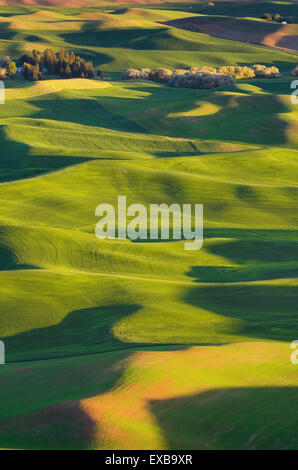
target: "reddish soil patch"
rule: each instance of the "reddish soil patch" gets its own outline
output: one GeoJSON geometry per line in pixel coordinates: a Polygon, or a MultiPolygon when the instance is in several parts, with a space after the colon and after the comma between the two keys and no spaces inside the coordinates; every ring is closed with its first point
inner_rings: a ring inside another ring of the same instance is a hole
{"type": "Polygon", "coordinates": [[[269,46],[286,48],[291,50],[298,51],[298,33],[298,26],[296,25],[281,25],[280,29],[274,33],[266,36],[264,40],[264,44],[269,46]]]}

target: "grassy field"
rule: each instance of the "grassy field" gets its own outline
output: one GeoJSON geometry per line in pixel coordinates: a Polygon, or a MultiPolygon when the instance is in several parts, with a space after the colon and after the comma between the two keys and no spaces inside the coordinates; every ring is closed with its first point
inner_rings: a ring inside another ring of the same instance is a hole
{"type": "MultiPolygon", "coordinates": [[[[298,53],[218,38],[199,32],[183,30],[163,23],[203,14],[212,15],[211,9],[198,4],[123,6],[79,8],[0,6],[0,54],[15,57],[33,48],[73,49],[105,71],[112,80],[56,79],[32,83],[18,79],[6,81],[6,104],[0,106],[0,338],[5,341],[7,364],[0,366],[0,448],[41,449],[297,449],[297,366],[290,363],[291,343],[298,336],[298,234],[297,229],[298,175],[298,107],[290,102],[290,71],[298,62],[298,53]],[[95,236],[95,207],[103,202],[117,206],[118,195],[127,195],[127,203],[204,203],[204,245],[200,251],[185,251],[183,241],[133,242],[129,240],[98,240],[95,236]],[[120,81],[120,72],[125,67],[251,64],[258,62],[279,65],[283,78],[240,80],[233,86],[211,90],[178,89],[151,82],[120,81]]],[[[234,18],[256,18],[266,10],[297,17],[297,4],[224,3],[214,5],[214,14],[234,18]]]]}

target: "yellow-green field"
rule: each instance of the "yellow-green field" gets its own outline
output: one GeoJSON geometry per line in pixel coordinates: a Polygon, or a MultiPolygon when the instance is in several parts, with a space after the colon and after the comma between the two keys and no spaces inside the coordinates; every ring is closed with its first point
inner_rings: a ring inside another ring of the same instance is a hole
{"type": "MultiPolygon", "coordinates": [[[[80,79],[50,79],[35,83],[17,79],[6,81],[6,103],[0,106],[0,337],[6,344],[6,365],[0,365],[0,448],[29,449],[297,449],[297,408],[298,366],[292,364],[290,343],[298,338],[298,243],[297,220],[298,184],[298,107],[290,101],[290,71],[298,62],[297,53],[221,39],[159,23],[197,14],[202,6],[194,5],[191,14],[184,5],[166,6],[118,9],[111,7],[76,9],[0,6],[0,20],[8,25],[0,38],[1,55],[19,56],[24,50],[70,47],[111,75],[108,81],[80,79]],[[118,195],[127,195],[127,203],[193,203],[204,203],[204,247],[199,251],[184,251],[184,241],[98,240],[95,235],[95,207],[102,202],[117,205],[118,195]],[[256,62],[279,65],[284,75],[280,78],[242,80],[230,87],[213,90],[180,89],[145,81],[120,81],[120,73],[123,67],[252,64],[256,62]]],[[[241,17],[253,16],[249,5],[240,6],[241,17]]],[[[235,3],[227,5],[230,17],[235,17],[235,3]]]]}

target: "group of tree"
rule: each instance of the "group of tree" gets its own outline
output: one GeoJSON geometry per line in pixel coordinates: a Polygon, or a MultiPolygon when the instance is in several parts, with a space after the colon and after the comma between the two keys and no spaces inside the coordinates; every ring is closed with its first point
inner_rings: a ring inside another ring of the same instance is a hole
{"type": "MultiPolygon", "coordinates": [[[[73,51],[69,52],[62,49],[59,53],[55,53],[52,49],[45,49],[43,53],[42,53],[37,50],[33,50],[31,55],[25,54],[19,60],[19,64],[23,69],[23,74],[26,79],[33,80],[39,80],[43,78],[43,73],[56,74],[64,78],[92,78],[95,76],[95,72],[93,64],[91,61],[87,61],[74,53],[73,51]]],[[[97,70],[97,75],[101,77],[101,72],[97,70]]]]}
{"type": "Polygon", "coordinates": [[[166,83],[170,86],[188,88],[214,88],[220,86],[232,85],[236,81],[234,80],[256,78],[277,78],[281,76],[279,69],[274,66],[269,67],[261,64],[255,64],[251,66],[222,66],[217,69],[209,66],[193,67],[186,69],[177,69],[173,70],[165,68],[151,69],[147,68],[137,69],[128,69],[123,72],[122,77],[125,80],[137,79],[140,80],[148,80],[162,83],[166,83]]]}
{"type": "Polygon", "coordinates": [[[6,56],[1,59],[0,60],[0,80],[4,80],[5,79],[14,77],[16,75],[17,71],[16,63],[15,62],[11,60],[9,56],[6,56]]]}
{"type": "Polygon", "coordinates": [[[159,68],[155,70],[146,68],[140,69],[128,69],[123,72],[123,79],[134,79],[149,80],[167,84],[174,87],[191,88],[214,88],[233,84],[236,81],[230,76],[222,74],[218,74],[215,68],[207,66],[201,67],[192,67],[188,70],[184,69],[177,69],[173,70],[165,68],[159,68]]]}
{"type": "Polygon", "coordinates": [[[270,13],[264,13],[262,17],[260,18],[265,19],[268,21],[271,21],[280,23],[285,22],[289,23],[293,23],[293,17],[289,16],[290,17],[284,17],[282,16],[278,13],[274,14],[270,13]]]}
{"type": "Polygon", "coordinates": [[[25,62],[22,65],[23,68],[22,71],[24,78],[27,80],[37,81],[43,79],[43,75],[41,71],[40,72],[40,68],[39,64],[32,64],[25,62]]]}

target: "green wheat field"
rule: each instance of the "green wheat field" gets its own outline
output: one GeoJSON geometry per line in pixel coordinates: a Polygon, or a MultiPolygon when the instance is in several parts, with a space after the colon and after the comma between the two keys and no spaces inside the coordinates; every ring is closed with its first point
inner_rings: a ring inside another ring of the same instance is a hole
{"type": "Polygon", "coordinates": [[[56,76],[36,83],[19,78],[5,81],[7,102],[0,106],[0,337],[6,348],[6,365],[0,365],[0,449],[298,449],[297,422],[298,365],[291,364],[291,342],[298,339],[298,105],[291,104],[291,71],[298,63],[297,2],[249,3],[233,1],[206,6],[203,2],[126,5],[111,3],[81,7],[0,5],[0,56],[17,57],[34,49],[72,50],[102,70],[107,79],[62,79],[56,76]],[[183,241],[98,240],[95,235],[95,208],[102,203],[117,205],[118,195],[127,195],[127,203],[204,204],[204,244],[200,251],[185,251],[183,241]],[[122,69],[144,67],[186,68],[192,66],[252,65],[257,63],[278,66],[283,76],[277,79],[258,78],[239,80],[231,87],[211,89],[174,88],[157,82],[121,79],[122,69]],[[266,10],[292,16],[295,22],[290,26],[297,49],[259,41],[235,40],[180,27],[182,19],[202,18],[234,21],[246,35],[248,26],[254,31],[266,10]]]}

